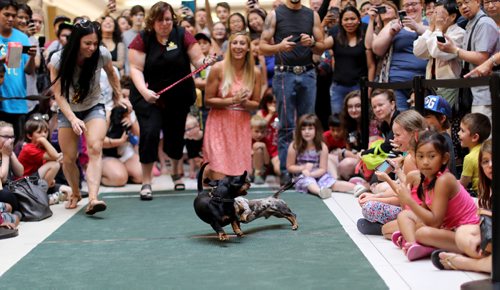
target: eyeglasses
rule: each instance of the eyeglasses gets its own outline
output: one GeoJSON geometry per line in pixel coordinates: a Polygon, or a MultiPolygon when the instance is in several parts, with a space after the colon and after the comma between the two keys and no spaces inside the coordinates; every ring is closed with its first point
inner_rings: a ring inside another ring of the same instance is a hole
{"type": "Polygon", "coordinates": [[[11,135],[13,136],[9,135],[0,135],[1,138],[8,139],[15,139],[15,136],[11,135]]]}
{"type": "Polygon", "coordinates": [[[458,2],[456,3],[458,8],[462,7],[464,5],[469,5],[467,4],[471,3],[472,0],[465,0],[462,2],[458,2]]]}
{"type": "Polygon", "coordinates": [[[160,18],[162,19],[158,19],[155,21],[161,23],[163,22],[170,23],[174,20],[171,18],[160,18]]]}
{"type": "Polygon", "coordinates": [[[407,3],[402,5],[402,7],[406,9],[406,8],[415,7],[419,5],[421,3],[419,2],[414,2],[410,3],[407,3]]]}
{"type": "Polygon", "coordinates": [[[496,5],[497,2],[500,2],[500,0],[491,0],[487,1],[489,0],[484,0],[483,3],[484,7],[488,6],[490,4],[494,5],[492,6],[496,5]]]}

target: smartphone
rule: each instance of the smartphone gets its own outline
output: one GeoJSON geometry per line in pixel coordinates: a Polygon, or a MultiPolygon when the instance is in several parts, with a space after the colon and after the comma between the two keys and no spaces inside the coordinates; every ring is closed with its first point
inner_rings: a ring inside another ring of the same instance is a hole
{"type": "Polygon", "coordinates": [[[340,10],[339,7],[331,7],[329,10],[329,11],[333,16],[336,19],[340,18],[339,17],[340,10]]]}
{"type": "Polygon", "coordinates": [[[442,43],[446,43],[446,38],[443,36],[438,36],[440,35],[436,36],[438,42],[442,43]]]}
{"type": "Polygon", "coordinates": [[[402,23],[403,20],[407,15],[406,11],[402,10],[400,11],[398,11],[399,18],[402,23]]]}
{"type": "Polygon", "coordinates": [[[22,51],[23,54],[27,54],[30,49],[31,48],[35,46],[23,46],[22,51]]]}
{"type": "Polygon", "coordinates": [[[40,36],[38,39],[40,49],[41,48],[43,48],[45,46],[46,38],[45,36],[40,36]]]}
{"type": "Polygon", "coordinates": [[[377,14],[385,14],[387,11],[385,6],[378,6],[376,7],[377,11],[377,14]]]}
{"type": "Polygon", "coordinates": [[[384,172],[388,174],[392,172],[394,169],[394,168],[386,159],[385,161],[378,166],[377,165],[376,171],[384,172]]]}
{"type": "Polygon", "coordinates": [[[298,36],[294,36],[287,41],[289,41],[293,42],[298,43],[301,41],[301,37],[299,34],[298,36]]]}
{"type": "MultiPolygon", "coordinates": [[[[195,9],[196,11],[196,6],[194,5],[196,5],[194,0],[182,0],[181,3],[181,5],[190,9],[191,11],[191,13],[194,13],[195,9]]],[[[194,14],[192,14],[190,14],[192,15],[194,14]]]]}

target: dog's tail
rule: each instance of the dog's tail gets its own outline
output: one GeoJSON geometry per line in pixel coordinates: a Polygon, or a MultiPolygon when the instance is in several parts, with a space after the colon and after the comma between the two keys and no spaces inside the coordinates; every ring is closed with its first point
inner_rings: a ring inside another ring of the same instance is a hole
{"type": "Polygon", "coordinates": [[[198,181],[197,186],[198,192],[204,191],[203,190],[203,173],[205,168],[208,164],[208,162],[207,162],[203,164],[202,165],[199,171],[197,181],[198,181]]]}
{"type": "Polygon", "coordinates": [[[288,183],[285,184],[275,193],[273,195],[274,198],[279,198],[280,193],[284,192],[284,191],[288,190],[293,187],[300,178],[302,178],[300,175],[299,177],[295,179],[291,179],[288,183]]]}

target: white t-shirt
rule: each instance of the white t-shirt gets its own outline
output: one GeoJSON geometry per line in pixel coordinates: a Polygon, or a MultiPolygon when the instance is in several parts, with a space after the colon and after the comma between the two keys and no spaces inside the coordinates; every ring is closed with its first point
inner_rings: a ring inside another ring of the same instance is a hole
{"type": "MultiPolygon", "coordinates": [[[[83,102],[79,103],[75,103],[69,102],[70,108],[75,112],[79,112],[87,110],[100,103],[104,104],[104,99],[103,101],[101,97],[100,80],[101,74],[101,70],[107,63],[111,61],[111,54],[104,46],[100,46],[100,56],[93,80],[90,86],[88,95],[84,98],[83,102]]],[[[52,57],[50,62],[54,67],[55,69],[59,70],[60,66],[60,60],[62,51],[57,51],[52,57]]],[[[75,85],[78,81],[80,74],[80,67],[76,65],[75,70],[73,77],[73,82],[75,85]]],[[[70,100],[74,93],[74,89],[71,85],[69,92],[70,96],[70,100]]]]}

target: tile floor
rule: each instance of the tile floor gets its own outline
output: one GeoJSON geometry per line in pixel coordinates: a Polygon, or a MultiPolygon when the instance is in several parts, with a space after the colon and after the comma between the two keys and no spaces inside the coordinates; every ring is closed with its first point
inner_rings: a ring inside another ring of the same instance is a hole
{"type": "MultiPolygon", "coordinates": [[[[428,259],[414,262],[409,262],[400,250],[395,247],[392,243],[379,236],[366,236],[359,233],[356,227],[356,222],[361,216],[361,210],[356,200],[352,195],[341,193],[334,193],[332,197],[324,201],[329,208],[343,226],[345,230],[354,242],[364,254],[368,260],[386,283],[390,289],[460,289],[461,284],[474,280],[488,278],[487,275],[469,272],[451,271],[441,271],[435,268],[428,259]]],[[[77,210],[66,210],[63,204],[51,206],[54,213],[53,217],[37,223],[23,223],[19,226],[20,236],[11,239],[0,240],[0,276],[59,227],[75,214],[77,210]]],[[[170,176],[164,175],[154,179],[153,190],[170,189],[174,187],[170,176]]],[[[139,191],[141,185],[128,185],[122,188],[114,188],[102,187],[100,192],[120,192],[139,191]]],[[[196,180],[185,179],[186,189],[196,189],[196,180]]],[[[268,179],[268,183],[260,187],[277,186],[273,181],[268,179]]],[[[78,210],[87,203],[85,199],[79,203],[78,210]]]]}

